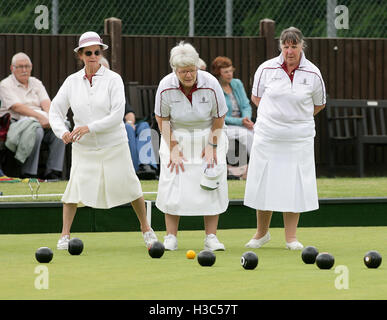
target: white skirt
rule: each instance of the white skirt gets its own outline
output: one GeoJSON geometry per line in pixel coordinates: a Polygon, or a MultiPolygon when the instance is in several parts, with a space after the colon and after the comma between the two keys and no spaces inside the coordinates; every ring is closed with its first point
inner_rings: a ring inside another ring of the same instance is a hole
{"type": "Polygon", "coordinates": [[[95,208],[106,209],[128,203],[139,198],[143,195],[140,182],[134,170],[129,148],[128,143],[123,143],[112,147],[96,150],[86,149],[73,144],[72,149],[72,165],[70,173],[70,178],[61,201],[67,203],[76,203],[80,206],[87,206],[95,208]]]}
{"type": "Polygon", "coordinates": [[[298,213],[319,209],[316,179],[314,153],[314,138],[302,141],[275,141],[267,139],[256,133],[255,133],[248,171],[245,191],[244,204],[249,207],[260,210],[286,212],[293,212],[298,213]]]}
{"type": "Polygon", "coordinates": [[[220,214],[226,211],[229,203],[228,196],[227,173],[226,156],[228,145],[228,141],[224,132],[218,142],[217,153],[218,166],[221,166],[222,175],[219,187],[215,190],[210,191],[204,190],[200,187],[200,183],[203,172],[203,160],[201,157],[201,152],[207,144],[210,131],[210,129],[206,129],[190,133],[184,130],[175,130],[174,135],[178,141],[184,156],[188,160],[184,162],[184,173],[180,169],[177,175],[176,171],[170,172],[170,168],[167,168],[170,158],[170,153],[168,145],[162,137],[160,148],[160,177],[158,187],[158,192],[156,202],[156,207],[165,213],[182,216],[203,216],[220,214]]]}

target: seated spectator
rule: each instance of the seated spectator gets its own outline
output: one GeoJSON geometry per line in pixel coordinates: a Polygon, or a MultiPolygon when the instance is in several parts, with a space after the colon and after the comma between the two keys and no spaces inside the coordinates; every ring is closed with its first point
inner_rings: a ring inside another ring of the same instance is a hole
{"type": "Polygon", "coordinates": [[[36,78],[31,76],[32,64],[30,58],[24,53],[21,52],[14,55],[11,62],[11,74],[0,83],[0,95],[2,102],[0,110],[0,117],[7,113],[11,115],[11,124],[7,135],[6,146],[11,145],[18,149],[14,157],[21,162],[21,177],[37,177],[41,144],[43,142],[48,144],[49,150],[48,157],[43,177],[45,179],[61,179],[65,152],[65,146],[62,141],[55,136],[50,127],[48,117],[51,102],[46,90],[41,81],[36,78]],[[23,144],[23,147],[18,148],[17,144],[23,144]],[[16,136],[20,134],[20,139],[16,136]],[[11,141],[11,137],[15,138],[11,141]]]}
{"type": "Polygon", "coordinates": [[[151,138],[151,130],[149,124],[145,121],[143,121],[136,123],[135,113],[126,100],[125,113],[125,127],[127,132],[129,143],[129,147],[131,152],[133,164],[137,174],[140,179],[148,180],[157,179],[157,164],[151,138]]]}
{"type": "MultiPolygon", "coordinates": [[[[135,112],[131,107],[126,99],[124,122],[128,138],[128,141],[132,159],[134,168],[139,179],[148,180],[157,179],[157,163],[151,139],[151,130],[149,125],[146,121],[136,122],[135,112]]],[[[110,68],[108,61],[103,57],[101,60],[101,64],[108,68],[110,68]]]]}
{"type": "Polygon", "coordinates": [[[207,66],[204,60],[200,58],[199,59],[199,64],[198,66],[200,70],[206,71],[207,67],[207,66]]]}
{"type": "Polygon", "coordinates": [[[242,82],[238,79],[233,78],[233,74],[235,69],[230,58],[219,56],[213,60],[211,68],[214,76],[218,78],[220,84],[223,90],[228,110],[225,119],[226,128],[224,128],[229,139],[236,140],[241,144],[245,146],[247,151],[247,155],[250,155],[254,134],[253,128],[254,124],[251,120],[252,113],[251,106],[242,82]]]}

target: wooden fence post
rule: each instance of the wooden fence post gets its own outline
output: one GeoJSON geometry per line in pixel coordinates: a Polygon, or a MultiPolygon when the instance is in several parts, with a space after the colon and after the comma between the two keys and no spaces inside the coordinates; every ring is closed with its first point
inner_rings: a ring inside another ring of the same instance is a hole
{"type": "Polygon", "coordinates": [[[275,21],[274,21],[270,19],[264,19],[260,21],[260,36],[266,38],[266,59],[270,59],[278,55],[278,48],[275,38],[275,21]]]}
{"type": "Polygon", "coordinates": [[[117,73],[121,74],[122,68],[121,56],[122,48],[122,37],[121,39],[122,31],[122,21],[117,18],[112,17],[104,20],[104,33],[110,36],[110,42],[111,64],[111,69],[117,73]]]}

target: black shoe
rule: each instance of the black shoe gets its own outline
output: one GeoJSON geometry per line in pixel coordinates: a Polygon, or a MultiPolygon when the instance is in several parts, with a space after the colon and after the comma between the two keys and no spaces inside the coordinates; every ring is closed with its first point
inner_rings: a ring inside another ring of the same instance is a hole
{"type": "Polygon", "coordinates": [[[43,179],[53,181],[58,181],[62,180],[62,173],[58,171],[52,171],[43,177],[45,178],[43,179]]]}
{"type": "Polygon", "coordinates": [[[24,173],[25,174],[21,174],[20,178],[23,179],[34,179],[38,178],[38,176],[34,174],[24,173]]]}
{"type": "Polygon", "coordinates": [[[147,164],[142,164],[139,166],[139,170],[136,173],[140,180],[155,180],[156,178],[156,170],[149,165],[147,164]]]}
{"type": "Polygon", "coordinates": [[[227,176],[227,180],[241,180],[240,177],[229,174],[227,176]]]}

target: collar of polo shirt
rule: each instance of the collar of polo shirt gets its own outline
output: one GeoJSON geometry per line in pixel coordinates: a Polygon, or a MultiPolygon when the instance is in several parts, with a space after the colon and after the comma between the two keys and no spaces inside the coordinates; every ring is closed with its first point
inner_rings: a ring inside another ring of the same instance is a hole
{"type": "MultiPolygon", "coordinates": [[[[302,68],[307,66],[306,64],[306,60],[304,52],[302,50],[301,55],[300,62],[297,68],[302,68]]],[[[282,66],[285,61],[283,56],[282,53],[278,56],[278,60],[277,62],[282,68],[282,66]]]]}
{"type": "MultiPolygon", "coordinates": [[[[207,86],[204,78],[202,75],[202,71],[200,70],[197,71],[197,76],[196,87],[199,88],[207,86]]],[[[180,86],[180,82],[176,74],[174,72],[174,77],[172,78],[171,85],[177,88],[181,87],[180,86]]]]}
{"type": "MultiPolygon", "coordinates": [[[[105,67],[101,64],[100,63],[100,67],[94,75],[91,76],[101,76],[103,75],[105,71],[105,67]]],[[[82,69],[83,71],[81,74],[83,75],[83,79],[87,79],[85,67],[82,69]]]]}
{"type": "MultiPolygon", "coordinates": [[[[18,81],[14,74],[12,72],[11,77],[16,85],[21,87],[25,87],[22,83],[18,81]]],[[[28,79],[28,88],[30,88],[31,80],[31,75],[28,79]]]]}

